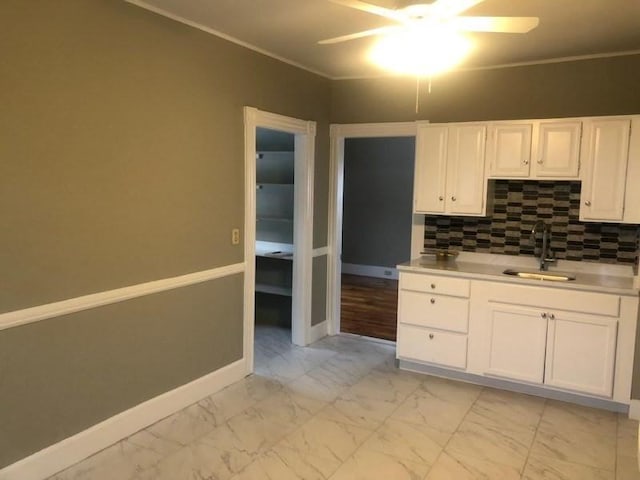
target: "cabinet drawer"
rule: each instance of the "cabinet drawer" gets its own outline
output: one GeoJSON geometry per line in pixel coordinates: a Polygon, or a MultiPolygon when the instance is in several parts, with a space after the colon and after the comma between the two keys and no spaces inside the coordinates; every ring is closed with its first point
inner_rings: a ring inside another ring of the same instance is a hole
{"type": "Polygon", "coordinates": [[[463,334],[444,332],[406,325],[399,325],[398,331],[397,356],[405,359],[433,363],[462,369],[466,369],[467,355],[467,336],[463,334]]]}
{"type": "Polygon", "coordinates": [[[466,279],[446,277],[442,276],[414,273],[400,273],[400,289],[441,294],[468,298],[470,290],[470,281],[466,279]]]}
{"type": "Polygon", "coordinates": [[[401,291],[399,297],[398,319],[400,323],[410,324],[467,333],[468,329],[469,299],[439,295],[430,295],[425,293],[410,291],[401,291]]]}
{"type": "Polygon", "coordinates": [[[488,300],[508,304],[532,306],[548,310],[553,309],[616,317],[620,316],[620,295],[575,291],[559,288],[547,288],[508,284],[495,284],[495,288],[491,289],[488,300]]]}

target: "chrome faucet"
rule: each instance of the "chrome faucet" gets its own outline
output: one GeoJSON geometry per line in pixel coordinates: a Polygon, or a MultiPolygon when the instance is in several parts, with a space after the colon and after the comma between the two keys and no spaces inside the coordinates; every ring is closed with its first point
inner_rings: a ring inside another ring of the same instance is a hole
{"type": "Polygon", "coordinates": [[[545,224],[542,220],[538,220],[534,225],[531,231],[530,237],[530,241],[533,245],[535,250],[537,233],[542,230],[542,246],[540,254],[540,270],[545,272],[548,268],[548,262],[555,262],[554,254],[550,250],[550,241],[551,225],[545,224]]]}

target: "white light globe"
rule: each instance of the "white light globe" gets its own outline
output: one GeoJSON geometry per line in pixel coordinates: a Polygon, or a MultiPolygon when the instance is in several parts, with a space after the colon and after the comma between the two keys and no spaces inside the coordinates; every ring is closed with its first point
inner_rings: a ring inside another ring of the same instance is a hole
{"type": "Polygon", "coordinates": [[[382,37],[374,46],[370,53],[370,60],[378,66],[395,73],[423,77],[430,77],[451,69],[460,63],[468,55],[472,48],[472,43],[459,32],[441,25],[425,25],[415,28],[407,29],[382,37]]]}

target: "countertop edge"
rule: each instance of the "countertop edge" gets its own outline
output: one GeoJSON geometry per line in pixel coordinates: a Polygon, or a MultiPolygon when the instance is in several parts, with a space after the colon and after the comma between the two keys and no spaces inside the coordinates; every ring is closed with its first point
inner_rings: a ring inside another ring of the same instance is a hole
{"type": "MultiPolygon", "coordinates": [[[[586,284],[577,282],[559,282],[516,278],[503,274],[501,271],[508,267],[501,265],[496,272],[476,272],[460,270],[452,270],[443,268],[447,263],[440,265],[436,264],[432,265],[421,265],[401,264],[396,267],[401,272],[428,273],[444,276],[448,276],[496,282],[559,289],[585,291],[635,297],[640,296],[640,289],[636,288],[613,287],[604,285],[594,284],[586,284]]],[[[475,264],[484,268],[490,269],[491,265],[475,264]]],[[[455,265],[466,265],[460,263],[455,265]]]]}

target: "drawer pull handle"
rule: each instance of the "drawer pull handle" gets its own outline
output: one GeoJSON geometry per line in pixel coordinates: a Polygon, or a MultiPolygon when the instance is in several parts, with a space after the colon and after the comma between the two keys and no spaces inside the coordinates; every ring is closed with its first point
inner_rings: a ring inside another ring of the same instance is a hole
{"type": "Polygon", "coordinates": [[[542,314],[541,312],[541,317],[544,319],[548,318],[547,317],[547,313],[543,312],[542,314]]]}
{"type": "Polygon", "coordinates": [[[432,333],[429,334],[429,339],[433,339],[434,338],[434,334],[432,333]]]}
{"type": "Polygon", "coordinates": [[[435,289],[436,288],[436,284],[434,283],[433,283],[429,286],[431,286],[431,289],[435,289]]]}
{"type": "Polygon", "coordinates": [[[433,298],[431,298],[430,301],[431,304],[435,304],[435,299],[433,298]]]}

